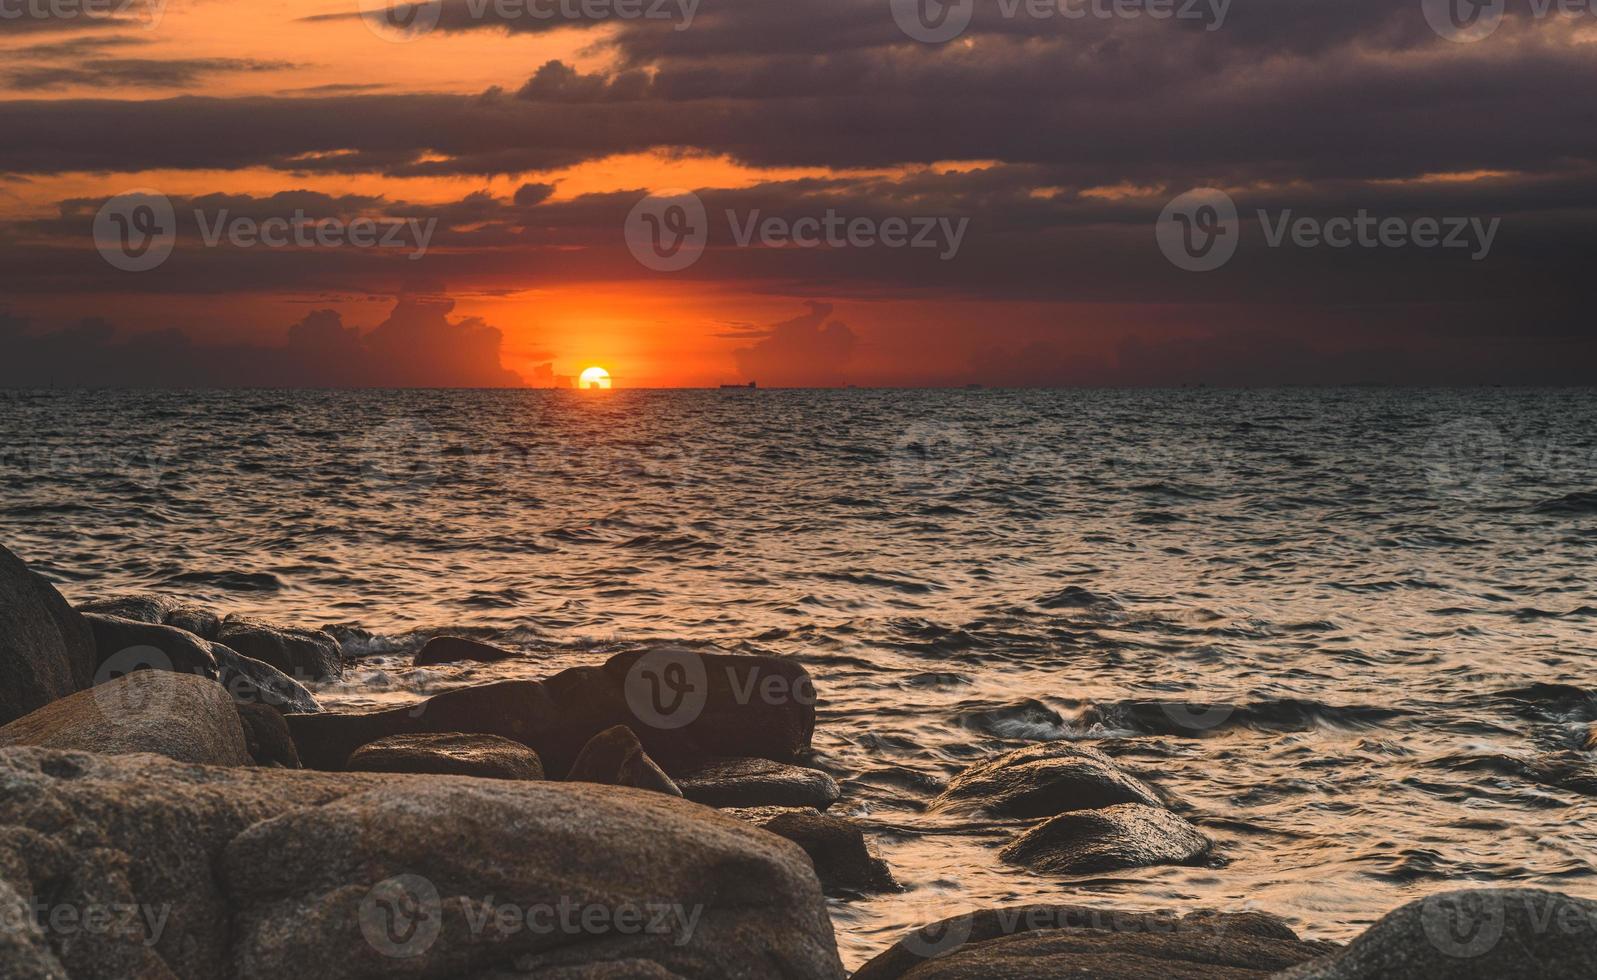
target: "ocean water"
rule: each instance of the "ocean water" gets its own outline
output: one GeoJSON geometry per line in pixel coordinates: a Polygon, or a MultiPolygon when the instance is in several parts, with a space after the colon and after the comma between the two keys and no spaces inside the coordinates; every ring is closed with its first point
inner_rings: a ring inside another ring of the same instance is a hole
{"type": "Polygon", "coordinates": [[[77,600],[134,589],[179,593],[230,611],[304,625],[333,624],[362,660],[345,681],[317,692],[330,707],[403,703],[454,685],[545,674],[662,638],[801,659],[819,687],[817,761],[845,786],[839,811],[859,819],[908,892],[832,904],[846,963],[853,967],[912,926],[970,909],[1029,900],[1077,901],[1126,908],[1257,908],[1281,913],[1312,938],[1345,939],[1400,902],[1464,882],[1531,883],[1597,899],[1597,766],[1577,745],[1597,713],[1597,394],[1584,390],[1181,390],[1177,391],[0,392],[1,540],[77,600]],[[1219,845],[1215,867],[1147,869],[1075,879],[1032,875],[996,860],[1016,826],[925,815],[924,804],[952,773],[1004,749],[1052,738],[1093,742],[1172,795],[1219,845]],[[509,663],[411,669],[408,654],[440,630],[478,636],[525,652],[509,663]]]}

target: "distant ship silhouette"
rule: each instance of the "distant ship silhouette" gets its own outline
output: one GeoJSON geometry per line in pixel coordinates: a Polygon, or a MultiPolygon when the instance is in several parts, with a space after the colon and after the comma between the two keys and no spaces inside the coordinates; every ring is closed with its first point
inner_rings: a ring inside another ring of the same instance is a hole
{"type": "Polygon", "coordinates": [[[751,381],[746,384],[722,384],[718,387],[722,389],[732,389],[736,390],[749,389],[753,389],[757,388],[757,382],[751,381]]]}

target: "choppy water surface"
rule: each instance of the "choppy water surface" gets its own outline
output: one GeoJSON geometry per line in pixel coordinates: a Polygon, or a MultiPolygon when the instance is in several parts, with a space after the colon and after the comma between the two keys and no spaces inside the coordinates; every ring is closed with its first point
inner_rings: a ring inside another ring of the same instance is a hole
{"type": "Polygon", "coordinates": [[[76,599],[135,588],[175,592],[284,622],[353,624],[375,635],[344,634],[371,657],[322,698],[334,706],[402,702],[450,685],[550,673],[650,638],[677,638],[802,659],[823,696],[816,748],[908,893],[833,905],[845,959],[852,967],[912,925],[980,906],[1047,898],[1132,907],[1256,907],[1283,913],[1314,937],[1344,939],[1391,906],[1462,880],[1530,882],[1596,898],[1592,756],[1570,750],[1596,711],[1593,570],[1597,536],[1597,398],[1590,391],[1194,391],[1164,392],[430,392],[0,393],[4,541],[76,599]],[[995,860],[1014,828],[927,817],[920,808],[950,774],[992,753],[1038,739],[1091,740],[1190,805],[1187,815],[1220,842],[1221,867],[1150,869],[1078,880],[1032,876],[995,860]],[[469,632],[527,651],[511,664],[412,670],[407,653],[437,629],[469,632]]]}

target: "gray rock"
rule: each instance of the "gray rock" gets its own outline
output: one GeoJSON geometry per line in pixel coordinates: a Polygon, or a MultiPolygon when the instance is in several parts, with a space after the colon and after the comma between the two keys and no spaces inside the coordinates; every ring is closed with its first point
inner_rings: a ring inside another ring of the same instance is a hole
{"type": "Polygon", "coordinates": [[[428,666],[461,661],[492,662],[515,658],[517,654],[494,646],[465,638],[453,636],[435,636],[428,640],[415,657],[413,663],[417,666],[428,666]]]}
{"type": "Polygon", "coordinates": [[[225,766],[251,765],[242,722],[231,698],[216,682],[195,675],[153,670],[142,670],[62,698],[0,728],[0,747],[21,745],[109,754],[154,753],[180,761],[225,766]]]}
{"type": "Polygon", "coordinates": [[[824,810],[837,801],[841,794],[837,783],[829,774],[813,769],[779,763],[764,759],[734,757],[713,759],[674,773],[673,777],[685,798],[714,807],[747,807],[770,806],[807,807],[824,810]]]}
{"type": "Polygon", "coordinates": [[[264,704],[235,702],[235,706],[244,730],[248,754],[257,765],[271,765],[294,769],[300,768],[301,764],[290,733],[282,716],[276,709],[264,704]]]}
{"type": "Polygon", "coordinates": [[[1540,889],[1479,889],[1442,892],[1408,903],[1384,916],[1342,950],[1280,974],[1280,980],[1532,980],[1597,976],[1597,903],[1540,889]]]}
{"type": "Polygon", "coordinates": [[[933,811],[973,809],[995,816],[1027,818],[1051,816],[1075,810],[1100,808],[1123,803],[1140,803],[1150,806],[1162,806],[1159,796],[1147,785],[1121,770],[1112,760],[1093,748],[1062,742],[1044,742],[1018,749],[972,767],[957,775],[931,804],[933,811]]]}
{"type": "Polygon", "coordinates": [[[1070,812],[1056,816],[1016,838],[1000,852],[1003,860],[1049,874],[1084,874],[1164,864],[1194,864],[1208,855],[1213,843],[1184,819],[1164,809],[1133,803],[1092,810],[1070,812]]]}
{"type": "Polygon", "coordinates": [[[647,755],[635,734],[626,726],[618,724],[596,735],[586,744],[566,776],[566,780],[635,787],[681,797],[682,793],[673,780],[647,755]]]}
{"type": "Polygon", "coordinates": [[[849,895],[863,893],[889,893],[903,891],[885,862],[871,853],[860,827],[850,820],[808,808],[780,807],[757,807],[753,808],[726,808],[721,811],[798,844],[810,858],[825,891],[830,895],[849,895]]]}
{"type": "Polygon", "coordinates": [[[1283,921],[1263,913],[1198,912],[1180,918],[1168,913],[1130,912],[1069,905],[1035,905],[977,911],[920,927],[860,968],[853,976],[854,980],[1050,980],[1067,976],[1103,980],[1257,980],[1326,952],[1327,944],[1301,941],[1283,921]]]}
{"type": "Polygon", "coordinates": [[[72,977],[279,978],[469,977],[518,973],[606,977],[605,965],[637,959],[693,980],[843,980],[830,922],[811,865],[798,848],[752,827],[662,794],[580,784],[381,774],[196,767],[149,756],[102,756],[31,749],[0,750],[0,878],[24,901],[82,907],[111,904],[156,910],[161,927],[73,936],[46,933],[52,954],[72,977]],[[35,831],[47,814],[51,831],[35,831]]]}
{"type": "Polygon", "coordinates": [[[46,580],[32,572],[11,552],[0,546],[0,725],[10,722],[53,701],[90,686],[96,669],[95,645],[90,627],[46,580]]]}
{"type": "Polygon", "coordinates": [[[350,771],[401,773],[428,773],[516,780],[539,780],[545,778],[541,761],[535,752],[521,744],[498,736],[460,733],[392,735],[359,748],[351,756],[346,767],[350,771]]]}
{"type": "Polygon", "coordinates": [[[100,614],[152,625],[165,625],[174,627],[196,635],[203,639],[214,640],[220,628],[221,620],[215,613],[204,607],[173,597],[150,593],[131,593],[87,601],[77,607],[80,612],[100,614]]]}
{"type": "Polygon", "coordinates": [[[342,653],[336,640],[324,631],[273,625],[240,618],[229,617],[222,624],[216,640],[245,656],[265,663],[297,680],[324,681],[343,677],[342,653]]]}
{"type": "Polygon", "coordinates": [[[301,684],[270,665],[239,654],[223,644],[212,642],[210,649],[219,667],[218,680],[238,702],[263,704],[284,712],[314,713],[322,710],[316,698],[301,684]]]}

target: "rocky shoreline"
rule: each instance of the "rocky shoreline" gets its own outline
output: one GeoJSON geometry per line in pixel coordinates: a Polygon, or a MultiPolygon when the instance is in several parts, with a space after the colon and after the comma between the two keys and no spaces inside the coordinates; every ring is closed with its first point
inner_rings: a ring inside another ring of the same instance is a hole
{"type": "MultiPolygon", "coordinates": [[[[534,681],[503,681],[443,692],[412,706],[365,712],[324,711],[305,683],[340,677],[350,660],[332,634],[221,615],[176,598],[140,594],[70,606],[52,586],[0,547],[0,976],[24,978],[155,977],[288,977],[818,978],[844,977],[826,903],[902,887],[853,821],[828,813],[842,793],[830,775],[808,764],[816,720],[814,679],[795,661],[668,647],[633,651],[534,681]]],[[[1483,889],[1439,894],[1395,909],[1346,946],[1303,939],[1281,919],[1255,911],[1113,912],[1077,905],[1031,905],[973,911],[916,929],[853,974],[859,980],[1001,978],[1499,978],[1597,976],[1597,903],[1534,889],[1483,889]]],[[[1182,816],[1183,805],[1089,747],[1045,741],[978,764],[951,780],[931,809],[1030,821],[998,854],[1020,872],[1061,878],[1140,866],[1210,863],[1211,841],[1182,816]]],[[[416,655],[418,664],[515,657],[476,641],[440,636],[416,655]]]]}

